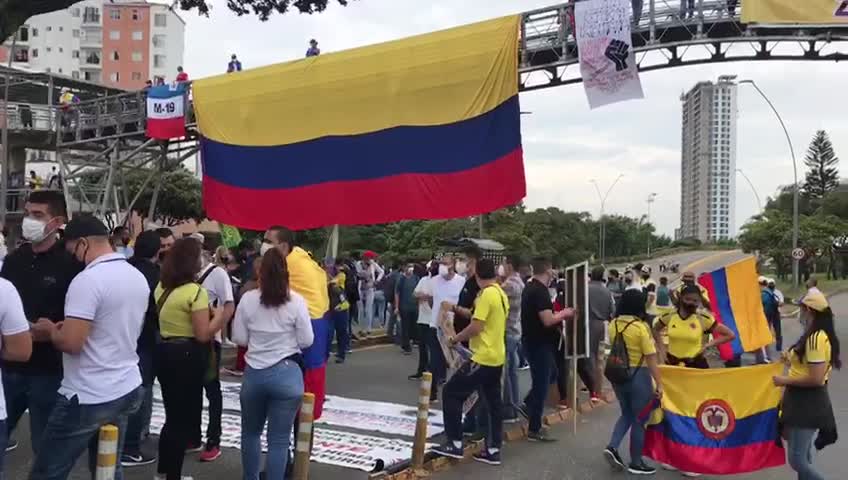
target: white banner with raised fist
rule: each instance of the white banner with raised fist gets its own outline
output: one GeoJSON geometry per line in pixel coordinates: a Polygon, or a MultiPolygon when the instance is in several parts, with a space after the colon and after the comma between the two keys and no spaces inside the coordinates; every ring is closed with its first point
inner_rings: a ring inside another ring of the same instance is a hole
{"type": "Polygon", "coordinates": [[[630,2],[626,0],[586,0],[575,3],[575,23],[581,73],[590,108],[594,109],[609,104],[644,97],[631,41],[630,2]]]}

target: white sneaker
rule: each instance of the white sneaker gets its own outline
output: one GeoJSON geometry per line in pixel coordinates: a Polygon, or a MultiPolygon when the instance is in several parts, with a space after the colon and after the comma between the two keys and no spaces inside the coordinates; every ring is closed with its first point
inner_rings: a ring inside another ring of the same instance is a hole
{"type": "Polygon", "coordinates": [[[680,472],[682,476],[690,478],[697,478],[701,476],[701,474],[689,472],[680,472]]]}
{"type": "Polygon", "coordinates": [[[661,464],[661,466],[664,470],[671,471],[677,471],[678,469],[670,465],[666,464],[661,464]]]}
{"type": "MultiPolygon", "coordinates": [[[[166,480],[166,477],[167,476],[155,474],[157,475],[154,475],[154,480],[166,480]]],[[[189,476],[183,476],[182,475],[181,480],[194,480],[193,477],[189,476]]]]}

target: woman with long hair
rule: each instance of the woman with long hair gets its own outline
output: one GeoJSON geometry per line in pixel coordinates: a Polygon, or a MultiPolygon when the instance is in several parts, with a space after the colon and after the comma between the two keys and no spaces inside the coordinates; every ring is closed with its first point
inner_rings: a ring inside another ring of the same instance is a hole
{"type": "Polygon", "coordinates": [[[774,384],[779,387],[786,387],[783,398],[781,422],[783,427],[783,433],[788,445],[788,462],[801,480],[825,480],[813,466],[814,442],[817,449],[836,441],[836,424],[827,386],[832,369],[840,369],[842,365],[840,357],[840,342],[835,332],[833,313],[821,291],[806,294],[802,300],[800,320],[805,328],[802,337],[784,356],[789,368],[788,375],[774,377],[774,384]]]}
{"type": "Polygon", "coordinates": [[[614,427],[610,441],[603,454],[614,470],[620,471],[626,468],[631,474],[644,475],[654,474],[656,470],[645,463],[642,457],[645,435],[644,423],[649,419],[640,415],[652,402],[655,397],[662,397],[662,384],[658,367],[657,350],[646,315],[646,295],[640,290],[631,289],[623,292],[618,309],[618,316],[609,324],[609,335],[613,350],[608,361],[616,362],[616,353],[623,353],[625,349],[616,349],[617,345],[623,344],[626,348],[627,358],[627,367],[622,368],[625,377],[617,381],[608,374],[621,409],[621,414],[614,427]],[[630,432],[630,462],[626,465],[618,452],[618,448],[628,431],[630,432]]]}
{"type": "Polygon", "coordinates": [[[261,461],[261,435],[268,422],[266,472],[268,479],[282,479],[285,475],[291,433],[304,391],[301,350],[311,346],[314,338],[311,322],[305,298],[290,290],[288,271],[285,258],[277,249],[271,249],[263,255],[258,276],[258,289],[249,291],[244,294],[237,309],[233,326],[233,340],[239,345],[247,347],[245,372],[240,397],[242,416],[242,464],[244,480],[258,480],[261,461]]]}
{"type": "Polygon", "coordinates": [[[161,341],[157,346],[154,361],[156,374],[160,381],[166,417],[159,439],[159,458],[157,480],[182,480],[182,467],[186,449],[192,435],[195,422],[193,416],[202,409],[202,391],[205,371],[208,365],[209,344],[215,333],[224,326],[225,320],[221,306],[210,310],[207,291],[195,281],[201,266],[201,244],[192,238],[185,238],[177,241],[165,257],[161,270],[160,282],[154,293],[159,315],[161,341]]]}

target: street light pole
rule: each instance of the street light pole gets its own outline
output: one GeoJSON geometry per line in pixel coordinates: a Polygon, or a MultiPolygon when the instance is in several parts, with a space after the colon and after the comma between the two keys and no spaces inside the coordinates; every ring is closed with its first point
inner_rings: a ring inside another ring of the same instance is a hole
{"type": "MultiPolygon", "coordinates": [[[[647,223],[650,228],[651,222],[651,207],[655,200],[658,194],[656,193],[650,193],[647,199],[648,209],[647,223]]],[[[647,254],[650,258],[651,252],[651,240],[652,234],[649,230],[647,254]]]]}
{"type": "Polygon", "coordinates": [[[8,137],[9,119],[8,96],[9,98],[10,75],[18,32],[16,31],[12,36],[12,41],[11,46],[8,51],[8,60],[7,69],[4,75],[4,89],[2,113],[3,122],[2,129],[0,133],[0,143],[2,143],[2,171],[0,178],[0,226],[5,226],[7,211],[7,205],[9,174],[9,142],[8,137]]]}
{"type": "MultiPolygon", "coordinates": [[[[798,248],[799,232],[799,190],[797,162],[792,141],[785,124],[779,113],[771,101],[758,86],[753,80],[741,80],[738,84],[747,84],[753,87],[767,103],[777,118],[784,132],[790,151],[793,167],[794,184],[793,195],[793,216],[792,247],[793,251],[798,248]]],[[[799,260],[793,258],[793,284],[797,287],[800,283],[799,260]]]]}
{"type": "Polygon", "coordinates": [[[601,201],[599,233],[599,254],[601,261],[601,265],[605,265],[605,203],[611,192],[616,185],[625,174],[619,174],[608,189],[605,195],[601,195],[600,187],[595,179],[591,179],[590,182],[594,185],[600,201],[601,201]]]}

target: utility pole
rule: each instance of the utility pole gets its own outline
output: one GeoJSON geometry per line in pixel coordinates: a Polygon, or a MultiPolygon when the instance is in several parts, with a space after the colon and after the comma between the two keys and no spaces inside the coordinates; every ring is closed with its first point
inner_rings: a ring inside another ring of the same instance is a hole
{"type": "Polygon", "coordinates": [[[619,174],[617,178],[613,182],[607,191],[606,194],[602,195],[598,183],[594,178],[589,181],[594,185],[601,204],[599,222],[599,254],[601,265],[605,265],[605,203],[611,192],[620,179],[624,177],[624,174],[619,174]]]}

